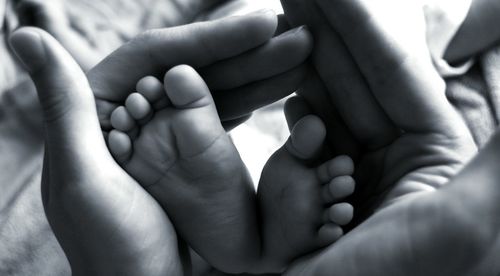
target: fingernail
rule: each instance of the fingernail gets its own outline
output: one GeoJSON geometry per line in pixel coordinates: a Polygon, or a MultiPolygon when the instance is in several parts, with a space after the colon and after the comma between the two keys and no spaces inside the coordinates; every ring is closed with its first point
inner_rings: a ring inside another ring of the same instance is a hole
{"type": "Polygon", "coordinates": [[[275,14],[274,10],[270,9],[266,9],[268,8],[264,9],[261,9],[254,12],[252,13],[255,14],[273,14],[273,15],[275,14]]]}
{"type": "Polygon", "coordinates": [[[46,59],[46,55],[45,48],[42,41],[40,34],[36,31],[29,28],[22,28],[13,33],[10,37],[10,42],[11,46],[19,60],[24,66],[27,71],[30,72],[36,71],[39,68],[45,63],[46,59]]]}
{"type": "Polygon", "coordinates": [[[302,25],[298,27],[297,27],[293,33],[295,34],[303,31],[308,31],[308,29],[307,25],[302,25]]]}
{"type": "Polygon", "coordinates": [[[297,34],[308,30],[308,27],[306,25],[302,25],[302,26],[297,27],[290,30],[284,33],[284,35],[295,35],[297,34]]]}

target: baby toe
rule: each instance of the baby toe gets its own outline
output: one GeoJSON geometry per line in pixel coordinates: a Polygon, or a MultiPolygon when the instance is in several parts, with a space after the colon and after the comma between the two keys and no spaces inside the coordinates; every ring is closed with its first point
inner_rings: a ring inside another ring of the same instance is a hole
{"type": "Polygon", "coordinates": [[[200,75],[191,67],[187,65],[180,65],[173,68],[166,73],[164,80],[165,89],[170,100],[175,107],[182,109],[191,108],[195,108],[212,105],[215,107],[211,94],[206,84],[200,75]]]}
{"type": "Polygon", "coordinates": [[[355,180],[351,176],[348,175],[344,176],[336,177],[333,179],[323,187],[323,197],[326,203],[331,203],[345,198],[353,194],[355,189],[355,180]]]}
{"type": "Polygon", "coordinates": [[[321,246],[324,246],[334,242],[340,238],[343,234],[343,230],[339,225],[332,223],[329,223],[322,225],[318,231],[318,239],[321,246]]]}
{"type": "Polygon", "coordinates": [[[352,205],[348,203],[339,203],[332,206],[327,210],[325,215],[326,217],[326,221],[329,221],[337,224],[342,226],[347,224],[350,223],[353,217],[354,210],[352,205]]]}
{"type": "Polygon", "coordinates": [[[136,120],[141,123],[143,123],[149,119],[153,112],[152,107],[146,98],[142,95],[138,93],[134,93],[129,95],[125,103],[126,108],[129,114],[136,120]]]}
{"type": "Polygon", "coordinates": [[[132,117],[124,106],[120,106],[113,111],[110,118],[111,126],[115,129],[124,132],[128,132],[132,130],[136,127],[136,123],[133,117],[132,117]]]}
{"type": "Polygon", "coordinates": [[[146,76],[139,81],[136,86],[137,92],[144,96],[156,110],[164,108],[170,104],[167,96],[165,90],[164,86],[162,82],[156,78],[152,76],[146,76]]]}
{"type": "Polygon", "coordinates": [[[305,160],[313,158],[318,152],[321,148],[323,144],[324,140],[326,136],[326,130],[324,125],[320,118],[316,116],[312,115],[308,115],[303,118],[296,123],[291,132],[290,138],[287,143],[287,150],[293,155],[297,158],[305,160]]]}
{"type": "Polygon", "coordinates": [[[130,137],[126,133],[116,130],[112,130],[108,136],[108,146],[113,157],[120,163],[126,162],[130,158],[132,151],[132,143],[130,137]]]}
{"type": "Polygon", "coordinates": [[[346,175],[352,175],[354,172],[354,162],[349,156],[343,155],[334,158],[318,167],[317,172],[320,181],[325,182],[329,182],[333,178],[346,175]]]}

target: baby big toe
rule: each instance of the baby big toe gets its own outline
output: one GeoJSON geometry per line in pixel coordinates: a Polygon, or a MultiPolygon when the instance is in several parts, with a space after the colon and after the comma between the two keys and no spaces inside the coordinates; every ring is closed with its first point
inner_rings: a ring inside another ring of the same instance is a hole
{"type": "Polygon", "coordinates": [[[300,159],[304,159],[305,160],[313,158],[316,154],[321,148],[323,144],[326,134],[326,130],[324,125],[322,121],[317,116],[309,115],[303,118],[296,123],[291,132],[290,138],[287,143],[287,149],[291,154],[300,159]]]}
{"type": "Polygon", "coordinates": [[[341,226],[346,225],[352,221],[353,215],[354,210],[352,205],[348,203],[338,203],[328,208],[325,214],[326,218],[325,220],[328,222],[332,222],[341,226]]]}
{"type": "Polygon", "coordinates": [[[191,67],[186,65],[179,65],[167,72],[164,79],[165,87],[168,97],[174,106],[181,109],[191,108],[195,108],[212,105],[215,107],[209,90],[206,84],[199,74],[191,67]]]}
{"type": "Polygon", "coordinates": [[[146,76],[137,83],[136,88],[137,92],[144,96],[147,100],[152,105],[155,110],[158,110],[167,107],[170,103],[165,90],[163,83],[155,77],[151,76],[146,76]]]}
{"type": "Polygon", "coordinates": [[[110,151],[112,155],[118,163],[123,163],[127,161],[130,157],[132,153],[132,143],[130,137],[126,133],[116,130],[112,130],[108,136],[108,146],[110,151]]]}
{"type": "Polygon", "coordinates": [[[229,146],[228,138],[220,122],[215,105],[210,92],[206,84],[199,74],[192,68],[186,65],[181,65],[175,67],[165,74],[165,86],[167,93],[172,105],[175,109],[176,115],[172,122],[173,130],[175,134],[179,154],[183,157],[192,157],[206,151],[216,144],[216,148],[225,142],[229,146]]]}
{"type": "Polygon", "coordinates": [[[134,93],[129,95],[125,102],[125,106],[129,114],[136,120],[141,124],[146,123],[151,117],[153,113],[152,107],[146,98],[142,95],[138,93],[134,93]]]}

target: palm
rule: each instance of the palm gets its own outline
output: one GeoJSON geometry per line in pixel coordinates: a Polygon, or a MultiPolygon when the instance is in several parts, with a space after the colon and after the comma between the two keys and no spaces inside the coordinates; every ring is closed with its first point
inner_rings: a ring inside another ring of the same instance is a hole
{"type": "MultiPolygon", "coordinates": [[[[373,275],[489,275],[483,273],[475,274],[470,272],[478,267],[480,257],[485,257],[484,252],[497,252],[492,250],[491,237],[477,230],[478,219],[470,210],[467,205],[457,204],[456,198],[441,192],[432,192],[416,195],[382,209],[330,247],[316,255],[304,258],[289,270],[287,275],[346,275],[350,276],[373,275]]],[[[495,268],[489,267],[491,271],[495,268]]]]}
{"type": "Polygon", "coordinates": [[[78,272],[84,271],[89,275],[108,275],[118,272],[122,275],[179,275],[182,268],[179,255],[176,234],[167,216],[158,203],[112,159],[98,130],[79,130],[83,132],[94,133],[81,143],[75,142],[70,149],[48,145],[43,176],[43,192],[44,204],[47,216],[55,233],[66,252],[74,270],[78,272]]]}
{"type": "MultiPolygon", "coordinates": [[[[357,142],[354,152],[359,155],[357,169],[358,194],[355,200],[359,210],[365,208],[371,210],[400,196],[414,192],[434,190],[447,182],[470,158],[475,152],[475,147],[466,127],[445,97],[443,82],[435,71],[430,60],[424,35],[425,25],[421,8],[416,3],[391,0],[381,0],[375,1],[361,0],[351,3],[341,1],[325,2],[319,10],[312,1],[282,0],[291,21],[298,22],[308,21],[319,37],[316,51],[313,55],[314,64],[325,86],[323,91],[303,91],[302,95],[318,110],[323,112],[323,118],[331,118],[332,105],[336,107],[346,126],[357,142]],[[313,93],[327,95],[332,100],[329,108],[316,106],[326,104],[322,101],[311,99],[313,93]],[[303,19],[299,11],[304,10],[319,15],[303,19]]],[[[330,146],[335,151],[345,151],[345,141],[339,141],[337,133],[332,133],[330,146]]],[[[334,126],[339,123],[331,122],[334,126]]]]}
{"type": "MultiPolygon", "coordinates": [[[[456,179],[452,179],[463,167],[475,153],[476,149],[468,131],[445,97],[443,84],[433,69],[429,59],[422,50],[422,40],[411,44],[404,34],[398,33],[397,27],[419,39],[418,22],[400,18],[391,22],[391,14],[404,14],[409,10],[383,15],[379,13],[389,1],[318,1],[331,26],[338,31],[343,41],[333,39],[322,43],[328,43],[347,44],[354,60],[345,59],[340,62],[342,68],[327,67],[317,62],[316,67],[325,81],[328,92],[323,92],[332,96],[349,129],[361,144],[355,145],[356,151],[361,152],[357,169],[358,185],[361,189],[357,203],[362,203],[364,218],[369,217],[356,227],[337,243],[316,255],[298,263],[289,271],[290,275],[348,275],[459,275],[468,274],[480,255],[488,251],[491,244],[484,243],[496,237],[498,230],[486,231],[477,231],[479,212],[485,209],[473,204],[474,200],[460,201],[471,195],[470,184],[474,179],[463,175],[484,176],[467,168],[456,179]],[[323,76],[331,76],[332,71],[341,77],[349,76],[346,86],[342,87],[342,79],[334,78],[340,84],[331,85],[323,76]],[[353,86],[353,80],[367,85],[353,86]],[[343,93],[336,91],[339,87],[347,90],[343,93]],[[352,25],[357,26],[353,32],[352,25]]],[[[330,147],[339,149],[338,139],[333,137],[330,147]]],[[[328,58],[327,46],[323,45],[322,49],[328,58]]],[[[489,160],[489,166],[496,161],[489,160]]]]}
{"type": "Polygon", "coordinates": [[[182,275],[182,267],[178,250],[176,234],[166,214],[151,196],[114,161],[106,146],[98,120],[94,98],[86,77],[77,64],[55,39],[42,30],[32,28],[18,30],[13,36],[13,49],[19,49],[19,45],[32,45],[35,38],[45,51],[36,51],[32,48],[24,48],[24,51],[31,51],[31,58],[27,59],[21,55],[36,86],[43,112],[45,128],[45,152],[42,176],[42,197],[45,211],[51,227],[67,256],[74,275],[182,275]],[[45,60],[41,63],[33,64],[31,60],[45,60]]]}
{"type": "Polygon", "coordinates": [[[434,134],[404,133],[390,144],[380,149],[363,154],[360,159],[357,175],[362,187],[362,193],[356,198],[360,211],[370,210],[392,202],[399,197],[415,192],[432,191],[439,188],[448,182],[465,164],[473,154],[475,150],[467,133],[461,136],[451,138],[443,135],[434,134]]]}

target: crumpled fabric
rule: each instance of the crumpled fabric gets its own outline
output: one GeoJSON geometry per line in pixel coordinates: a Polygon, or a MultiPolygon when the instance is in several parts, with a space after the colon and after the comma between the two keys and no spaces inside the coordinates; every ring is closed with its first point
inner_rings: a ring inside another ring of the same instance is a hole
{"type": "MultiPolygon", "coordinates": [[[[68,264],[49,227],[44,215],[40,195],[40,178],[43,150],[43,132],[40,109],[32,85],[28,82],[25,89],[20,89],[15,93],[10,88],[26,79],[26,75],[20,70],[11,57],[5,42],[5,32],[0,47],[0,93],[0,175],[1,195],[10,194],[11,197],[0,197],[0,266],[0,275],[70,275],[68,264]]],[[[127,0],[68,0],[70,11],[80,32],[99,47],[107,51],[111,51],[144,29],[170,26],[195,21],[214,19],[230,14],[238,14],[261,8],[268,0],[251,0],[246,3],[235,1],[229,2],[217,9],[199,14],[189,14],[189,1],[176,0],[178,4],[184,4],[181,9],[186,16],[184,19],[171,12],[175,1],[157,0],[131,1],[127,0]]],[[[469,127],[478,146],[484,145],[495,130],[500,118],[500,46],[477,58],[477,63],[465,74],[447,78],[447,97],[460,113],[469,127]]]]}
{"type": "Polygon", "coordinates": [[[472,0],[419,0],[422,6],[426,23],[426,34],[428,47],[437,71],[444,77],[453,77],[462,75],[468,71],[472,66],[474,62],[473,60],[466,61],[459,65],[450,65],[447,61],[443,59],[446,50],[465,19],[471,6],[472,0]]]}

